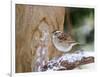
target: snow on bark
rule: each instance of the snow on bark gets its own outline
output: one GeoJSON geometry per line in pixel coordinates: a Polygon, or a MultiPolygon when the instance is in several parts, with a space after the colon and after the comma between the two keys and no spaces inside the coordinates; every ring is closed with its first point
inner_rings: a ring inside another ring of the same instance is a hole
{"type": "Polygon", "coordinates": [[[39,27],[39,29],[42,33],[42,37],[40,38],[38,47],[36,51],[36,55],[37,57],[35,66],[35,70],[36,72],[43,71],[43,66],[47,64],[48,60],[48,48],[49,38],[49,34],[48,25],[44,22],[42,22],[39,27]]]}
{"type": "Polygon", "coordinates": [[[46,71],[50,71],[53,70],[51,71],[65,70],[70,70],[75,69],[75,68],[80,66],[81,65],[92,63],[94,62],[94,52],[85,52],[87,51],[81,52],[81,51],[77,53],[68,54],[68,53],[61,56],[62,57],[56,58],[55,58],[49,61],[48,64],[43,67],[45,70],[46,71]]]}

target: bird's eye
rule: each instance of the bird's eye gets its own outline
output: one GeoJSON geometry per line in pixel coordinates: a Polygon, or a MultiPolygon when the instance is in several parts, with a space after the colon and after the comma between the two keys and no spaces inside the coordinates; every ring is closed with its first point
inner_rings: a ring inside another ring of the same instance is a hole
{"type": "Polygon", "coordinates": [[[53,34],[57,35],[57,33],[55,33],[53,34]]]}

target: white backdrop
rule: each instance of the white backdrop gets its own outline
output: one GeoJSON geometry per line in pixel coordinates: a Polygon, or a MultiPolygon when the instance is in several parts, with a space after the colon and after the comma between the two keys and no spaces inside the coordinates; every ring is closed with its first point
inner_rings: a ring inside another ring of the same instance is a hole
{"type": "MultiPolygon", "coordinates": [[[[67,2],[68,5],[77,6],[77,3],[80,7],[82,6],[95,7],[95,43],[96,59],[96,69],[91,71],[89,70],[79,71],[75,71],[59,72],[55,72],[55,73],[53,72],[52,74],[49,72],[45,74],[43,73],[35,73],[34,76],[37,77],[76,77],[74,76],[81,77],[86,77],[90,76],[93,77],[97,75],[99,75],[100,69],[99,70],[100,66],[100,50],[99,52],[100,48],[99,50],[100,42],[100,24],[99,26],[100,18],[99,20],[100,16],[100,8],[99,4],[100,6],[99,2],[100,4],[99,0],[26,0],[27,2],[34,1],[36,3],[52,4],[56,5],[54,4],[58,3],[56,4],[61,4],[66,5],[67,2]]],[[[10,64],[11,60],[11,53],[10,55],[11,49],[11,45],[10,47],[11,43],[11,1],[9,0],[1,0],[0,5],[0,77],[8,77],[10,76],[11,62],[10,64]]],[[[28,76],[26,76],[25,77],[26,77],[29,76],[28,77],[32,76],[33,77],[33,74],[31,73],[29,74],[24,74],[26,75],[28,76]]],[[[24,77],[23,74],[19,74],[16,76],[20,77],[24,77]]],[[[17,0],[18,2],[21,1],[19,2],[25,1],[25,0],[17,0]]]]}

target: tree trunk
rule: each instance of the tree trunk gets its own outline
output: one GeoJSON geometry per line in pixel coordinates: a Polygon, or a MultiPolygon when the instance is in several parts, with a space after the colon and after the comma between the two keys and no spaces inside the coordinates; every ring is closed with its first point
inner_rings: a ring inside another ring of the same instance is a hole
{"type": "MultiPolygon", "coordinates": [[[[33,68],[35,60],[36,54],[36,50],[38,45],[38,41],[41,36],[41,33],[39,29],[38,29],[41,24],[42,20],[43,21],[47,24],[48,24],[50,36],[51,36],[52,31],[57,30],[63,31],[64,18],[65,12],[65,8],[61,7],[47,6],[39,6],[25,5],[17,4],[16,7],[16,71],[17,73],[26,72],[31,72],[33,68]]],[[[58,52],[57,51],[52,44],[52,42],[50,42],[49,44],[49,48],[48,52],[49,51],[48,55],[49,59],[53,57],[61,54],[62,53],[58,52]]]]}
{"type": "Polygon", "coordinates": [[[68,8],[66,8],[65,16],[66,18],[66,23],[68,23],[64,25],[67,27],[67,32],[71,34],[72,36],[73,34],[72,29],[72,25],[70,17],[70,9],[68,8]]]}

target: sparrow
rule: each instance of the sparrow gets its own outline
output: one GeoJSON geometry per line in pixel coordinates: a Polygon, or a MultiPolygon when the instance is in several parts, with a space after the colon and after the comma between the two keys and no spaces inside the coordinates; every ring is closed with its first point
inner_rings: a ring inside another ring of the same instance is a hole
{"type": "Polygon", "coordinates": [[[80,49],[80,43],[76,42],[69,33],[65,33],[60,31],[53,31],[52,34],[52,41],[55,48],[62,52],[69,52],[67,53],[71,52],[74,52],[80,49]]]}

